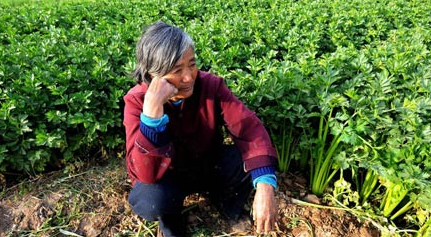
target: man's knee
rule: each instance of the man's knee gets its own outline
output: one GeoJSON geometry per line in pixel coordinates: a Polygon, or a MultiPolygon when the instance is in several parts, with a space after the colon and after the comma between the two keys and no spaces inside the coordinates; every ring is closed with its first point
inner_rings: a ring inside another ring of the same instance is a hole
{"type": "Polygon", "coordinates": [[[146,194],[145,190],[140,183],[136,183],[134,187],[130,193],[129,196],[128,200],[130,204],[133,211],[138,215],[148,221],[156,221],[161,212],[160,204],[158,203],[158,199],[153,198],[149,198],[149,194],[146,194]]]}
{"type": "Polygon", "coordinates": [[[141,217],[148,221],[155,221],[161,216],[174,213],[180,211],[182,206],[182,199],[181,195],[168,187],[164,186],[160,184],[145,184],[137,182],[130,193],[128,199],[133,211],[141,217]]]}

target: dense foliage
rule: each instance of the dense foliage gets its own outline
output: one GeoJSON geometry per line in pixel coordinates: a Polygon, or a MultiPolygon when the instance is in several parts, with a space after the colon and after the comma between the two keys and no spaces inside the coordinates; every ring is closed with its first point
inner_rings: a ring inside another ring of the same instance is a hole
{"type": "Polygon", "coordinates": [[[223,76],[236,95],[245,101],[249,107],[255,110],[271,132],[280,156],[280,171],[288,171],[291,166],[298,167],[310,175],[310,189],[317,195],[332,193],[335,199],[351,207],[366,209],[370,213],[385,217],[383,225],[388,227],[389,236],[396,225],[420,230],[417,235],[430,235],[431,129],[431,52],[431,3],[418,0],[289,1],[181,0],[177,1],[118,1],[76,2],[62,1],[46,4],[26,4],[0,7],[0,171],[15,170],[31,173],[42,171],[49,165],[76,163],[80,158],[122,145],[124,138],[122,124],[122,96],[134,82],[128,75],[134,66],[134,47],[144,25],[160,19],[183,28],[194,38],[200,67],[223,76]]]}

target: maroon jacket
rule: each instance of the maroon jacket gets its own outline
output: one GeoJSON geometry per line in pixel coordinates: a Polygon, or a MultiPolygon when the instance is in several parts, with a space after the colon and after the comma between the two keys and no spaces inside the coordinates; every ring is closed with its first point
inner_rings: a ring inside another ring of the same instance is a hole
{"type": "Polygon", "coordinates": [[[199,71],[195,82],[193,95],[184,100],[180,108],[174,106],[168,102],[164,106],[164,112],[170,117],[167,126],[167,132],[170,140],[168,144],[158,148],[148,140],[140,131],[140,115],[142,111],[144,96],[148,86],[144,83],[135,86],[124,96],[125,106],[123,123],[126,130],[126,155],[128,172],[133,184],[138,180],[144,183],[153,183],[159,180],[168,168],[174,168],[184,161],[198,162],[202,160],[217,156],[222,140],[220,130],[221,126],[225,126],[242,154],[245,170],[248,171],[260,167],[275,165],[276,161],[276,153],[269,136],[261,122],[252,111],[246,108],[244,104],[233,95],[221,78],[207,72],[199,71]]]}

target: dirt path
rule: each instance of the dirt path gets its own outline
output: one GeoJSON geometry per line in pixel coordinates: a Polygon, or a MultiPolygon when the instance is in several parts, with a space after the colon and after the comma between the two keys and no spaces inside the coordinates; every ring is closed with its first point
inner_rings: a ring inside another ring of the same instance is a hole
{"type": "MultiPolygon", "coordinates": [[[[127,202],[127,196],[130,189],[130,184],[127,179],[127,175],[122,162],[117,161],[102,167],[93,167],[86,171],[69,177],[59,172],[51,173],[27,182],[23,182],[5,191],[1,197],[0,206],[0,236],[85,236],[89,237],[104,236],[151,236],[158,223],[148,223],[132,213],[127,202]]],[[[304,237],[311,236],[324,237],[328,236],[363,237],[373,237],[380,236],[379,231],[368,222],[359,220],[350,213],[340,210],[313,207],[306,205],[293,204],[290,197],[306,196],[310,201],[319,202],[317,198],[305,194],[306,180],[290,175],[279,175],[280,186],[276,195],[279,205],[279,217],[277,223],[277,230],[272,236],[291,236],[304,237]]],[[[196,194],[188,197],[185,202],[186,210],[188,216],[190,236],[253,236],[253,232],[237,232],[223,220],[213,206],[204,198],[196,194]]]]}

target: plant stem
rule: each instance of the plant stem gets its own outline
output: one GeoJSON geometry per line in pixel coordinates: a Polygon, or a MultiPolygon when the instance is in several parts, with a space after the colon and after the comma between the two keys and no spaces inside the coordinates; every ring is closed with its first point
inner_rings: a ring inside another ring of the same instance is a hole
{"type": "Polygon", "coordinates": [[[378,181],[378,174],[374,171],[370,169],[368,169],[366,174],[365,179],[360,190],[360,192],[361,204],[363,205],[367,200],[375,188],[376,185],[378,181]]]}
{"type": "Polygon", "coordinates": [[[389,218],[392,220],[393,220],[399,216],[406,212],[411,208],[412,208],[414,203],[412,201],[408,201],[408,203],[407,203],[394,214],[389,218]]]}

